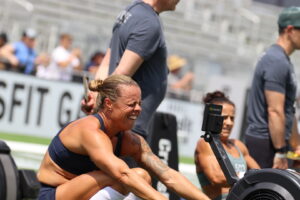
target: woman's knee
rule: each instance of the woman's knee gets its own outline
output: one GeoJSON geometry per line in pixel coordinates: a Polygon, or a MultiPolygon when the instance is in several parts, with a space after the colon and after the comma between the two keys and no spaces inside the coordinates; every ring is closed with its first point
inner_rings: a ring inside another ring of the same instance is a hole
{"type": "Polygon", "coordinates": [[[144,169],[140,168],[133,168],[134,171],[147,182],[151,185],[151,177],[149,173],[144,169]]]}

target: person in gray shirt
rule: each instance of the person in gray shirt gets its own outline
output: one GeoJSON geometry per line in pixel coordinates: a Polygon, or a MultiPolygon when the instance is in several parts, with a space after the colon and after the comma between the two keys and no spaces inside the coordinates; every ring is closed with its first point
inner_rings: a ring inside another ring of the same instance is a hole
{"type": "MultiPolygon", "coordinates": [[[[103,80],[110,74],[122,74],[130,76],[138,83],[142,91],[142,112],[136,121],[132,131],[141,135],[146,138],[148,125],[151,118],[164,97],[166,92],[168,70],[166,62],[167,52],[165,41],[159,16],[159,13],[166,11],[175,10],[177,4],[180,0],[136,0],[119,14],[113,28],[113,33],[108,50],[98,70],[95,78],[103,80]]],[[[89,102],[81,102],[86,109],[94,106],[94,99],[91,94],[89,102]]]]}
{"type": "Polygon", "coordinates": [[[261,57],[257,63],[249,95],[248,104],[248,126],[246,132],[246,144],[249,150],[250,154],[258,163],[263,168],[275,168],[286,169],[288,165],[286,157],[286,153],[288,149],[288,142],[290,138],[294,121],[294,105],[297,87],[296,78],[293,65],[289,57],[295,50],[300,49],[300,7],[290,7],[283,10],[278,19],[279,31],[279,36],[276,43],[271,46],[261,57]]]}

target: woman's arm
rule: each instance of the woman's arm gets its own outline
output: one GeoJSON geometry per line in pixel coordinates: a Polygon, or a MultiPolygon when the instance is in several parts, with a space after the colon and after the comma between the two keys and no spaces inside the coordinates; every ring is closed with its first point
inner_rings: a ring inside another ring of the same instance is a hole
{"type": "Polygon", "coordinates": [[[14,55],[14,50],[15,52],[14,46],[11,44],[7,44],[1,48],[0,51],[0,57],[2,57],[8,60],[11,65],[13,66],[17,66],[19,63],[19,62],[18,58],[14,55]]]}
{"type": "Polygon", "coordinates": [[[109,138],[101,130],[97,131],[86,131],[82,135],[82,144],[87,153],[97,166],[104,172],[110,176],[117,181],[124,185],[127,189],[143,199],[152,200],[166,200],[166,197],[165,197],[153,188],[133,170],[128,167],[125,162],[117,157],[113,153],[113,149],[112,144],[109,138]]]}
{"type": "Polygon", "coordinates": [[[228,186],[226,178],[214,154],[209,144],[202,139],[200,139],[197,144],[196,150],[199,169],[203,169],[202,170],[206,176],[213,185],[218,185],[222,187],[226,187],[228,186]]]}
{"type": "Polygon", "coordinates": [[[243,155],[247,165],[248,169],[260,169],[260,167],[256,161],[251,157],[247,148],[240,140],[234,140],[235,145],[240,149],[243,155]]]}
{"type": "Polygon", "coordinates": [[[140,136],[132,134],[132,140],[131,144],[137,149],[136,153],[136,157],[139,162],[147,169],[158,177],[161,182],[167,186],[167,188],[175,192],[180,196],[186,199],[191,200],[208,200],[209,198],[204,194],[202,192],[180,173],[170,168],[155,155],[154,155],[146,141],[140,136]]]}

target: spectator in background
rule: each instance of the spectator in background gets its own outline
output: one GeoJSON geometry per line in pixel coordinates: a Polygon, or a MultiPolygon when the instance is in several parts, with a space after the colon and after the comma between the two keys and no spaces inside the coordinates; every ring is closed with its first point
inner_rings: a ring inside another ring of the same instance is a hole
{"type": "Polygon", "coordinates": [[[8,41],[8,39],[6,33],[2,32],[0,34],[0,48],[2,48],[8,41]]]}
{"type": "Polygon", "coordinates": [[[169,56],[167,62],[169,70],[168,81],[169,88],[173,90],[186,91],[188,91],[192,89],[192,86],[194,78],[194,74],[191,72],[187,72],[184,74],[183,75],[182,67],[183,67],[187,64],[186,59],[176,55],[171,55],[173,56],[169,56]]]}
{"type": "Polygon", "coordinates": [[[37,58],[37,63],[39,63],[36,68],[36,76],[40,78],[49,79],[50,72],[49,74],[48,69],[48,68],[50,61],[50,56],[46,53],[41,53],[37,58]]]}
{"type": "MultiPolygon", "coordinates": [[[[151,118],[165,96],[167,85],[167,77],[168,71],[166,62],[167,54],[167,50],[159,16],[159,13],[175,10],[177,4],[180,0],[138,0],[129,5],[118,17],[113,28],[113,33],[109,47],[96,75],[96,79],[102,79],[111,74],[122,74],[130,76],[138,83],[142,91],[142,105],[143,111],[136,121],[132,131],[141,135],[146,138],[148,126],[151,118]]],[[[90,94],[88,102],[82,101],[83,110],[87,113],[91,113],[95,105],[95,95],[90,94]]]]}
{"type": "Polygon", "coordinates": [[[8,44],[4,46],[0,49],[0,55],[5,61],[7,65],[7,69],[9,70],[21,72],[27,74],[33,74],[35,70],[35,60],[37,55],[34,49],[35,41],[35,39],[37,35],[35,30],[30,28],[24,31],[22,36],[21,41],[10,44],[8,44]]]}
{"type": "MultiPolygon", "coordinates": [[[[6,33],[2,32],[1,34],[0,32],[0,50],[8,41],[6,33]]],[[[3,58],[2,59],[0,55],[0,70],[6,69],[6,68],[3,58]]]]}
{"type": "Polygon", "coordinates": [[[71,81],[73,76],[73,72],[77,70],[78,71],[80,71],[80,61],[79,59],[81,55],[81,53],[80,49],[76,48],[71,51],[70,50],[72,43],[72,39],[71,35],[65,33],[60,35],[60,39],[59,46],[54,49],[51,56],[50,63],[50,64],[47,71],[49,72],[48,78],[51,79],[56,80],[71,81]]]}
{"type": "MultiPolygon", "coordinates": [[[[221,91],[216,91],[212,93],[207,93],[204,99],[204,103],[210,103],[220,105],[224,108],[222,110],[222,115],[224,118],[222,130],[220,134],[220,139],[223,146],[228,156],[230,161],[234,168],[237,174],[237,176],[241,178],[248,169],[256,168],[257,170],[259,166],[254,159],[250,156],[248,151],[246,147],[240,140],[234,139],[229,139],[231,131],[234,125],[235,113],[235,106],[233,102],[226,97],[221,91]]],[[[213,200],[226,200],[226,198],[230,189],[225,176],[208,142],[207,143],[202,137],[198,142],[196,147],[195,154],[195,158],[196,170],[199,181],[203,191],[209,197],[213,200]]]]}
{"type": "Polygon", "coordinates": [[[105,55],[103,52],[97,51],[91,56],[91,57],[89,61],[85,67],[85,71],[87,71],[91,73],[91,74],[95,76],[99,66],[100,66],[101,63],[105,55]]]}
{"type": "Polygon", "coordinates": [[[262,168],[277,168],[284,169],[288,168],[288,162],[286,156],[289,146],[289,141],[292,131],[293,123],[296,123],[294,112],[295,112],[294,106],[297,87],[296,76],[293,65],[290,60],[289,56],[296,50],[300,49],[300,7],[290,7],[284,9],[279,16],[278,21],[279,31],[279,35],[276,43],[271,46],[262,56],[257,63],[248,100],[248,127],[246,131],[246,144],[252,157],[257,161],[262,168]]]}

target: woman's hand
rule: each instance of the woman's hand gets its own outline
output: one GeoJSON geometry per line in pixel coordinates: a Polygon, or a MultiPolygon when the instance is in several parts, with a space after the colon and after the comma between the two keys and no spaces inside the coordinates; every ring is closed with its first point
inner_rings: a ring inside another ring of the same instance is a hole
{"type": "Polygon", "coordinates": [[[81,104],[81,109],[84,113],[88,115],[91,114],[95,113],[96,112],[95,108],[96,110],[96,104],[97,94],[99,93],[95,92],[89,92],[87,95],[87,100],[88,98],[87,102],[85,99],[82,99],[81,104]]]}

